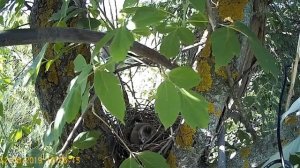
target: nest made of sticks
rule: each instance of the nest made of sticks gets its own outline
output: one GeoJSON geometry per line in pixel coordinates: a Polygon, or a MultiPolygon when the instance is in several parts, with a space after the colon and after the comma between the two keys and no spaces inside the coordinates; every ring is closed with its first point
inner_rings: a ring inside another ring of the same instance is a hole
{"type": "MultiPolygon", "coordinates": [[[[179,122],[177,122],[172,127],[165,130],[164,126],[161,123],[157,115],[154,111],[154,106],[147,107],[142,109],[138,108],[128,108],[125,117],[125,125],[119,124],[114,124],[114,129],[119,136],[120,136],[127,146],[132,152],[138,152],[148,150],[159,153],[166,157],[168,155],[169,151],[173,144],[174,139],[171,135],[171,130],[175,130],[179,127],[179,122]],[[151,136],[142,143],[132,143],[130,137],[132,132],[137,123],[142,123],[151,126],[151,136]]],[[[122,142],[116,141],[114,153],[120,156],[117,157],[123,158],[127,158],[129,155],[129,153],[122,142]]]]}

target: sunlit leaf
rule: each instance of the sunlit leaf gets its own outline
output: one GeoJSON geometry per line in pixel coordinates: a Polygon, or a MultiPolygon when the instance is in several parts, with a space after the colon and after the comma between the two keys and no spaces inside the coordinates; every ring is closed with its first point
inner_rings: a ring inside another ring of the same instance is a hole
{"type": "Polygon", "coordinates": [[[162,42],[160,48],[160,52],[168,58],[170,58],[176,56],[179,52],[180,46],[180,42],[178,37],[176,33],[175,32],[171,32],[173,33],[170,33],[162,39],[162,42]]]}
{"type": "Polygon", "coordinates": [[[178,89],[174,86],[174,84],[167,80],[160,84],[160,85],[157,90],[157,92],[155,102],[155,112],[158,113],[159,118],[163,124],[165,128],[166,129],[171,126],[172,126],[176,119],[179,113],[180,107],[180,98],[178,93],[178,89]]]}
{"type": "Polygon", "coordinates": [[[113,60],[117,62],[122,61],[126,58],[127,53],[131,46],[134,41],[134,38],[132,33],[127,29],[123,27],[116,30],[116,33],[114,37],[110,46],[109,51],[111,55],[113,60]]]}
{"type": "Polygon", "coordinates": [[[136,160],[136,159],[133,158],[133,157],[129,157],[131,158],[128,158],[122,162],[122,165],[121,163],[120,168],[141,168],[141,167],[136,160]]]}
{"type": "Polygon", "coordinates": [[[196,39],[194,33],[193,35],[192,31],[187,28],[183,27],[181,27],[177,29],[177,34],[181,42],[186,45],[190,45],[194,43],[195,39],[196,39]]]}
{"type": "Polygon", "coordinates": [[[105,107],[109,112],[122,122],[123,122],[124,117],[125,113],[125,104],[122,90],[121,89],[121,85],[119,80],[113,73],[99,70],[96,70],[95,74],[94,75],[94,83],[95,91],[97,95],[98,96],[105,107]]]}
{"type": "Polygon", "coordinates": [[[82,132],[78,135],[77,136],[74,140],[73,142],[73,146],[80,149],[86,149],[91,147],[95,145],[96,144],[98,139],[99,139],[100,135],[99,131],[89,131],[85,132],[82,132]]]}
{"type": "Polygon", "coordinates": [[[211,36],[212,46],[212,50],[213,54],[215,57],[215,63],[216,69],[219,69],[219,67],[227,65],[232,59],[234,56],[239,54],[240,52],[240,44],[238,40],[238,38],[235,31],[231,29],[224,27],[217,29],[213,32],[211,36]]]}
{"type": "Polygon", "coordinates": [[[193,7],[201,12],[204,12],[205,10],[206,4],[206,0],[189,0],[193,7]]]}
{"type": "Polygon", "coordinates": [[[189,125],[193,128],[199,127],[202,128],[207,128],[209,122],[208,105],[208,104],[204,98],[197,93],[193,91],[188,91],[184,89],[181,89],[181,112],[183,117],[187,123],[189,125]]]}
{"type": "Polygon", "coordinates": [[[169,72],[168,76],[171,81],[179,87],[189,89],[199,84],[200,80],[200,79],[199,75],[190,67],[184,66],[183,67],[179,67],[174,69],[169,72]]]}
{"type": "Polygon", "coordinates": [[[195,26],[202,27],[206,26],[208,22],[208,19],[206,15],[202,13],[195,13],[197,14],[193,14],[188,20],[188,22],[195,26]]]}
{"type": "Polygon", "coordinates": [[[280,70],[280,69],[276,63],[277,62],[275,58],[270,54],[266,48],[264,48],[260,41],[256,36],[247,26],[240,22],[235,22],[235,24],[231,27],[234,29],[244,34],[248,38],[250,46],[256,57],[260,65],[263,69],[264,71],[268,73],[270,72],[276,79],[279,74],[280,70]]]}
{"type": "Polygon", "coordinates": [[[125,0],[123,4],[123,8],[131,7],[135,5],[140,1],[138,0],[125,0]]]}
{"type": "Polygon", "coordinates": [[[149,7],[143,6],[145,7],[140,7],[136,10],[135,14],[132,18],[132,21],[135,22],[136,26],[139,27],[144,27],[146,26],[158,24],[160,21],[166,18],[167,14],[165,11],[158,9],[154,7],[149,7]]]}
{"type": "Polygon", "coordinates": [[[83,70],[82,69],[87,65],[85,58],[80,54],[78,54],[74,61],[74,70],[75,72],[79,72],[83,70]]]}
{"type": "Polygon", "coordinates": [[[143,151],[137,155],[138,159],[142,162],[144,168],[169,168],[169,167],[164,157],[157,153],[149,151],[143,151]]]}
{"type": "Polygon", "coordinates": [[[107,32],[103,38],[97,42],[94,49],[92,53],[92,58],[93,58],[99,53],[101,48],[104,47],[105,43],[106,44],[112,39],[116,32],[117,31],[114,30],[107,32]]]}

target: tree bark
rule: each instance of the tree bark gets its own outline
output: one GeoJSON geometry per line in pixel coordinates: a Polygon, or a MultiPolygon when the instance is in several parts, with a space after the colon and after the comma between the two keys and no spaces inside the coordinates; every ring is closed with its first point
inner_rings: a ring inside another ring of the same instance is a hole
{"type": "MultiPolygon", "coordinates": [[[[74,72],[74,66],[73,61],[78,54],[82,54],[88,63],[90,59],[90,50],[89,45],[83,44],[77,46],[65,52],[57,58],[58,54],[53,49],[53,44],[50,44],[45,54],[45,59],[50,60],[56,60],[50,67],[48,71],[46,71],[46,67],[44,63],[40,68],[40,69],[35,86],[36,93],[42,110],[47,121],[50,122],[54,120],[57,112],[66,96],[67,89],[70,82],[76,75],[74,72]]],[[[89,149],[79,152],[80,164],[73,164],[72,167],[85,167],[89,168],[94,167],[113,167],[112,157],[110,157],[109,143],[107,143],[111,137],[103,135],[95,146],[89,149]]],[[[32,9],[30,19],[30,24],[31,28],[36,28],[51,27],[54,23],[48,21],[51,16],[61,8],[62,0],[35,0],[32,9]]],[[[100,131],[104,129],[101,126],[100,120],[95,119],[95,118],[91,112],[87,112],[80,127],[76,131],[76,135],[83,131],[92,130],[96,130],[100,131]]],[[[68,135],[71,131],[73,127],[73,123],[65,127],[65,131],[61,138],[61,143],[64,143],[68,135]]],[[[33,56],[38,54],[43,44],[32,44],[32,50],[33,56]]],[[[102,112],[101,106],[99,101],[95,101],[94,109],[98,114],[102,112]]],[[[71,27],[75,25],[78,18],[72,18],[67,24],[71,27]]],[[[86,2],[82,1],[80,2],[84,3],[86,2]]]]}

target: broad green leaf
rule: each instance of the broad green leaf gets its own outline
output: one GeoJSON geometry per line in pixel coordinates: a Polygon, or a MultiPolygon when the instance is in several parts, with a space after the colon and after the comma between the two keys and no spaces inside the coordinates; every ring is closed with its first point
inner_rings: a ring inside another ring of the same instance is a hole
{"type": "Polygon", "coordinates": [[[280,69],[278,65],[275,63],[277,62],[276,60],[261,43],[259,39],[256,36],[247,26],[240,22],[235,22],[232,28],[242,33],[248,38],[250,46],[256,57],[259,63],[265,72],[269,73],[270,71],[275,78],[279,75],[280,71],[280,69]]]}
{"type": "Polygon", "coordinates": [[[4,107],[3,109],[3,104],[4,103],[0,102],[0,117],[4,117],[4,109],[3,111],[4,107]]]}
{"type": "Polygon", "coordinates": [[[81,18],[77,23],[77,27],[82,29],[86,29],[97,30],[100,25],[101,25],[101,21],[95,18],[81,18]]]}
{"type": "Polygon", "coordinates": [[[80,149],[87,149],[95,145],[96,144],[98,139],[99,139],[100,135],[99,131],[88,131],[86,132],[82,132],[78,135],[77,136],[74,140],[73,142],[73,146],[80,149]]]}
{"type": "Polygon", "coordinates": [[[205,10],[206,4],[206,0],[189,0],[193,7],[201,12],[204,12],[205,10]]]}
{"type": "Polygon", "coordinates": [[[206,15],[202,13],[195,13],[197,14],[193,14],[188,20],[188,22],[195,26],[202,27],[206,26],[208,22],[208,19],[206,15]]]}
{"type": "Polygon", "coordinates": [[[144,168],[169,168],[169,167],[164,157],[157,153],[149,151],[143,151],[137,155],[138,159],[142,162],[144,168]]]}
{"type": "Polygon", "coordinates": [[[162,20],[166,18],[167,14],[168,13],[164,11],[156,8],[154,7],[149,7],[143,6],[145,7],[139,7],[136,11],[135,15],[132,17],[132,21],[136,24],[136,27],[143,27],[151,25],[155,25],[159,23],[162,20]]]}
{"type": "MultiPolygon", "coordinates": [[[[85,89],[85,91],[82,96],[81,109],[81,111],[82,113],[86,112],[86,109],[88,105],[89,99],[89,93],[90,87],[88,87],[85,89]]],[[[87,85],[89,86],[89,84],[87,85]]]]}
{"type": "Polygon", "coordinates": [[[122,165],[121,163],[120,168],[141,168],[141,167],[136,160],[136,159],[133,158],[133,157],[129,157],[131,158],[128,158],[122,162],[122,165]]]}
{"type": "Polygon", "coordinates": [[[72,122],[75,118],[79,111],[81,102],[81,89],[80,85],[76,82],[77,78],[75,78],[75,83],[73,87],[72,87],[67,95],[67,96],[62,105],[61,109],[63,109],[65,113],[65,118],[68,123],[72,122]]]}
{"type": "Polygon", "coordinates": [[[125,108],[125,104],[122,89],[121,91],[121,86],[120,82],[116,76],[113,73],[104,71],[96,70],[95,74],[94,75],[94,83],[95,91],[97,95],[98,96],[105,107],[109,112],[122,122],[124,122],[125,108]]]}
{"type": "Polygon", "coordinates": [[[54,123],[54,127],[49,134],[51,138],[50,140],[54,141],[58,139],[60,136],[62,132],[63,128],[66,123],[66,122],[70,123],[75,119],[77,115],[80,110],[82,96],[81,91],[82,82],[86,82],[86,80],[78,80],[80,76],[81,75],[77,76],[70,82],[70,86],[67,92],[67,95],[62,104],[56,115],[54,123]]]}
{"type": "Polygon", "coordinates": [[[220,68],[219,67],[227,65],[230,62],[234,56],[239,54],[240,52],[240,44],[238,40],[238,38],[235,31],[231,29],[224,27],[217,29],[213,32],[211,36],[212,46],[212,50],[213,54],[215,57],[215,62],[216,70],[220,68]]]}
{"type": "Polygon", "coordinates": [[[171,81],[176,85],[181,88],[184,88],[189,89],[199,84],[200,80],[200,79],[199,75],[190,67],[184,66],[183,67],[179,67],[174,69],[169,72],[168,76],[171,81]]]}
{"type": "Polygon", "coordinates": [[[138,0],[125,0],[123,4],[123,8],[131,7],[135,5],[140,1],[138,0]]]}
{"type": "Polygon", "coordinates": [[[116,32],[117,31],[113,30],[108,32],[107,32],[104,37],[97,42],[94,49],[92,53],[92,58],[93,58],[99,53],[101,48],[112,39],[116,32]]]}
{"type": "Polygon", "coordinates": [[[87,64],[85,58],[80,54],[78,54],[73,63],[74,63],[74,68],[75,72],[79,72],[83,70],[83,69],[87,64]]]}
{"type": "Polygon", "coordinates": [[[166,129],[173,125],[173,124],[176,120],[178,116],[180,108],[180,97],[176,88],[173,83],[167,80],[160,84],[160,85],[157,90],[156,98],[155,103],[155,112],[158,113],[159,118],[163,124],[165,128],[166,129]]]}
{"type": "Polygon", "coordinates": [[[131,31],[134,33],[144,36],[149,36],[151,33],[150,29],[148,27],[145,27],[141,28],[137,28],[131,31]]]}
{"type": "Polygon", "coordinates": [[[188,91],[184,89],[180,89],[181,93],[181,112],[183,117],[187,123],[189,125],[193,128],[199,127],[201,128],[205,128],[208,126],[209,120],[208,108],[208,104],[204,98],[197,93],[193,91],[188,91]]]}
{"type": "Polygon", "coordinates": [[[26,71],[23,75],[23,86],[26,86],[29,82],[30,78],[32,81],[32,82],[36,82],[35,81],[39,72],[39,70],[47,48],[48,47],[48,43],[46,43],[43,47],[39,53],[35,58],[31,66],[26,71]]]}
{"type": "Polygon", "coordinates": [[[160,33],[163,34],[169,33],[175,31],[178,27],[178,25],[176,24],[170,24],[163,23],[159,24],[159,25],[155,27],[155,30],[160,33]]]}
{"type": "Polygon", "coordinates": [[[190,45],[194,43],[196,39],[194,33],[193,35],[192,31],[187,28],[183,27],[181,27],[177,29],[177,34],[181,42],[186,45],[190,45]]]}
{"type": "Polygon", "coordinates": [[[179,52],[180,46],[180,42],[178,38],[178,37],[175,32],[171,32],[173,33],[170,33],[162,39],[162,42],[160,48],[160,52],[168,58],[170,58],[176,56],[179,52]]]}
{"type": "Polygon", "coordinates": [[[116,29],[116,33],[113,39],[109,49],[111,55],[113,60],[117,62],[122,61],[126,58],[127,53],[134,41],[134,38],[132,33],[127,29],[123,27],[122,28],[116,29]]]}

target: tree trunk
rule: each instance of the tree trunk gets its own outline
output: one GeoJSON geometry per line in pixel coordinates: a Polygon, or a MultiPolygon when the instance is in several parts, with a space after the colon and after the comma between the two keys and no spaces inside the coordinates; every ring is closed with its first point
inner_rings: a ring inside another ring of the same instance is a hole
{"type": "MultiPolygon", "coordinates": [[[[207,162],[212,155],[213,149],[218,146],[217,141],[223,126],[222,121],[229,117],[234,119],[238,118],[246,127],[246,131],[250,133],[255,143],[256,133],[245,118],[245,114],[241,111],[232,112],[232,109],[228,109],[228,105],[231,98],[234,103],[233,107],[239,104],[241,98],[244,94],[250,78],[249,68],[252,67],[256,60],[245,37],[243,37],[241,41],[242,47],[240,55],[237,60],[233,61],[230,65],[220,70],[215,71],[214,64],[214,59],[211,52],[210,33],[205,46],[198,57],[197,69],[202,79],[201,83],[197,88],[198,91],[205,96],[209,103],[208,111],[210,112],[210,123],[208,129],[204,131],[200,129],[191,133],[191,128],[180,131],[176,138],[181,140],[176,142],[176,144],[169,156],[168,160],[172,167],[188,167],[192,168],[203,167],[212,167],[212,165],[207,162]],[[242,81],[241,86],[233,85],[232,81],[240,78],[242,81]],[[187,143],[182,143],[186,141],[194,141],[195,142],[187,143]]],[[[241,20],[251,28],[251,29],[260,40],[264,41],[266,17],[265,14],[268,3],[263,0],[244,1],[242,0],[237,1],[225,0],[220,0],[218,6],[217,11],[213,12],[219,14],[217,20],[222,20],[229,18],[234,21],[241,20]]],[[[250,162],[245,162],[240,156],[237,150],[238,156],[233,159],[227,161],[227,167],[248,167],[250,162]]],[[[263,161],[263,159],[257,157],[254,161],[263,161]]],[[[219,163],[225,163],[225,161],[219,161],[219,163]]]]}
{"type": "MultiPolygon", "coordinates": [[[[73,61],[75,57],[79,54],[83,55],[88,63],[90,59],[90,50],[89,45],[84,44],[76,46],[64,53],[57,59],[55,58],[59,55],[53,50],[53,44],[50,44],[45,54],[45,59],[50,60],[56,60],[50,67],[48,71],[46,71],[45,63],[41,67],[35,85],[35,90],[45,117],[48,122],[52,122],[65,97],[68,86],[71,80],[75,77],[73,61]]],[[[72,165],[72,167],[85,167],[89,168],[94,167],[113,167],[112,157],[110,157],[110,150],[107,142],[112,137],[103,135],[95,146],[79,153],[80,160],[80,164],[72,165]]],[[[60,9],[63,1],[59,0],[35,0],[32,9],[30,19],[30,24],[31,28],[42,27],[49,27],[53,25],[53,22],[48,21],[51,16],[60,9]]],[[[95,119],[95,118],[91,112],[87,112],[79,129],[76,130],[75,136],[82,131],[91,130],[97,130],[102,131],[100,120],[95,119]]],[[[69,124],[66,128],[62,136],[61,141],[62,145],[64,143],[74,124],[69,124]]],[[[43,44],[33,44],[32,49],[33,55],[36,56],[39,52],[43,44]]],[[[99,101],[95,101],[94,110],[99,113],[102,111],[101,106],[99,101]]],[[[76,24],[77,17],[69,20],[67,24],[71,27],[76,24]]],[[[82,1],[83,5],[86,2],[82,1]]]]}

